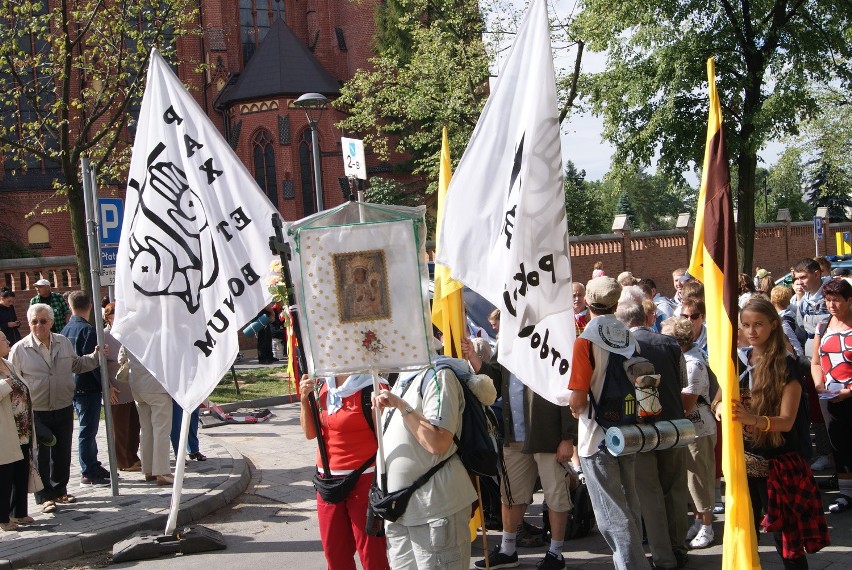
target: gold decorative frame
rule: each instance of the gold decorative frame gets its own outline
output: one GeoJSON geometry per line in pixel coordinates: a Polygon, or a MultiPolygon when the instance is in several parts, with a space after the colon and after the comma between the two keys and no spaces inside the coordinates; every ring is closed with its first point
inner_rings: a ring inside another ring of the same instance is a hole
{"type": "Polygon", "coordinates": [[[341,323],[372,321],[391,318],[391,306],[388,288],[388,280],[384,249],[332,254],[335,282],[335,289],[338,311],[338,317],[341,323]]]}

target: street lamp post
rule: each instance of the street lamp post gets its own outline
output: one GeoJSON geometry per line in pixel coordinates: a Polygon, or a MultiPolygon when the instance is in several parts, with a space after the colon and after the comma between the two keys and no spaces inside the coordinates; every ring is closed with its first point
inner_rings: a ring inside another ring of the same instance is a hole
{"type": "Polygon", "coordinates": [[[304,110],[312,133],[312,148],[317,212],[324,211],[322,184],[320,166],[320,153],[318,139],[318,131],[317,127],[323,112],[328,106],[329,101],[324,95],[317,93],[307,93],[302,95],[293,102],[293,106],[304,110]]]}

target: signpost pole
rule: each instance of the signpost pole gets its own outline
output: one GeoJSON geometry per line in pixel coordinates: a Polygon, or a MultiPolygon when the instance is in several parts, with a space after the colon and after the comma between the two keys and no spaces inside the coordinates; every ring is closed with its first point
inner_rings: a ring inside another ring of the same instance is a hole
{"type": "Polygon", "coordinates": [[[101,256],[99,244],[99,226],[95,211],[96,195],[95,174],[90,165],[87,157],[83,157],[81,162],[84,191],[84,201],[86,214],[93,303],[93,311],[98,345],[100,349],[99,354],[99,363],[106,434],[109,462],[111,491],[113,496],[119,496],[118,478],[112,412],[110,400],[110,384],[106,357],[103,351],[105,344],[104,327],[100,305],[101,287],[101,256]]]}

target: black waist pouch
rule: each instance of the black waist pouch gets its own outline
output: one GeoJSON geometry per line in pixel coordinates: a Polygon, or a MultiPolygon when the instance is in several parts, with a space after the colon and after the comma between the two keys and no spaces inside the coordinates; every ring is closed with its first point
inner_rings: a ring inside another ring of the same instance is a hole
{"type": "Polygon", "coordinates": [[[374,481],[369,493],[370,507],[375,516],[378,516],[385,520],[393,522],[400,518],[405,512],[408,504],[415,491],[423,485],[452,458],[452,455],[437,464],[407,487],[391,493],[382,490],[374,481]]]}
{"type": "Polygon", "coordinates": [[[327,503],[333,504],[341,502],[346,499],[358,481],[360,477],[368,467],[374,463],[375,457],[371,456],[356,470],[344,476],[339,476],[321,477],[319,473],[316,473],[313,478],[313,484],[323,501],[327,503]]]}

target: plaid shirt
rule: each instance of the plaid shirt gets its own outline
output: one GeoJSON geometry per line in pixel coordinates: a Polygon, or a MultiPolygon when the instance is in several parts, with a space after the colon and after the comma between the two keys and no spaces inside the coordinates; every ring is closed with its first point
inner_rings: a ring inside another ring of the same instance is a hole
{"type": "Polygon", "coordinates": [[[51,292],[49,298],[46,300],[37,295],[30,300],[30,305],[41,303],[48,304],[53,309],[54,317],[54,323],[51,329],[53,333],[61,334],[62,331],[70,314],[70,310],[68,304],[63,295],[55,292],[51,292]]]}
{"type": "Polygon", "coordinates": [[[767,510],[761,525],[769,532],[782,532],[782,557],[786,559],[800,558],[805,552],[814,553],[831,543],[819,491],[810,468],[798,452],[788,452],[769,460],[769,470],[767,480],[767,510]]]}

